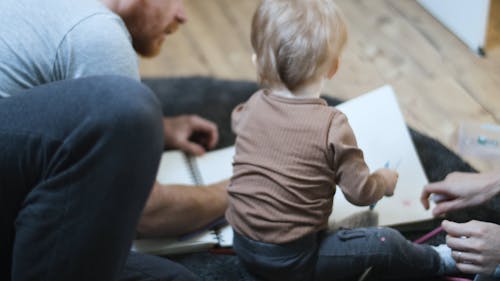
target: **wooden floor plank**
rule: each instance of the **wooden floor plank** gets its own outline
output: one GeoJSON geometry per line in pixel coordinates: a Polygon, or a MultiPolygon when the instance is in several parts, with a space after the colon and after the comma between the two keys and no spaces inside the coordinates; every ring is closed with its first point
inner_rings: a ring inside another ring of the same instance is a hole
{"type": "Polygon", "coordinates": [[[500,47],[500,0],[490,0],[490,12],[488,25],[486,52],[493,49],[500,47]]]}
{"type": "MultiPolygon", "coordinates": [[[[392,5],[395,1],[387,1],[383,3],[379,1],[339,1],[350,24],[355,26],[351,31],[351,39],[361,39],[369,42],[372,55],[364,59],[378,68],[385,83],[391,84],[395,89],[406,120],[413,127],[428,134],[453,148],[456,141],[456,130],[461,122],[467,120],[473,120],[490,123],[495,121],[491,114],[475,101],[450,72],[440,52],[421,35],[392,5]]],[[[489,165],[478,163],[476,165],[486,169],[489,165]]]]}
{"type": "Polygon", "coordinates": [[[428,14],[420,12],[422,9],[413,1],[404,0],[400,1],[391,0],[391,4],[398,8],[404,19],[406,19],[421,32],[424,37],[434,44],[442,57],[442,62],[448,71],[448,75],[452,75],[472,97],[494,117],[496,122],[500,122],[500,95],[498,90],[500,87],[499,73],[492,73],[491,68],[487,62],[488,58],[484,58],[473,54],[470,50],[438,22],[428,14]]]}

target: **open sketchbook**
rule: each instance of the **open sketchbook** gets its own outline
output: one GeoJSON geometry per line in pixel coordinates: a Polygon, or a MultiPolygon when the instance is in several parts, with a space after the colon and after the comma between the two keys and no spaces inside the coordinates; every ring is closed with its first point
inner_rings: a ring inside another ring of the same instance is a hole
{"type": "MultiPolygon", "coordinates": [[[[428,181],[423,170],[397,102],[393,89],[388,85],[341,104],[336,107],[346,114],[350,124],[356,136],[359,147],[364,151],[365,160],[371,171],[384,167],[396,169],[400,173],[394,196],[383,198],[374,206],[379,215],[379,225],[394,225],[410,223],[431,219],[432,214],[421,206],[419,199],[422,188],[428,181]]],[[[232,174],[232,164],[234,153],[234,146],[210,152],[201,157],[187,157],[179,151],[167,152],[163,154],[157,179],[160,183],[199,184],[208,184],[229,178],[232,174]]],[[[188,240],[170,239],[136,240],[133,247],[138,251],[156,254],[168,254],[192,252],[218,246],[232,246],[232,231],[229,225],[216,231],[210,230],[188,240]]],[[[334,200],[333,212],[329,220],[333,225],[354,214],[368,210],[368,207],[360,207],[350,204],[338,188],[334,200]]]]}
{"type": "MultiPolygon", "coordinates": [[[[230,178],[232,174],[232,161],[234,153],[234,146],[206,153],[205,155],[197,157],[187,155],[180,151],[170,151],[164,152],[161,159],[157,176],[157,180],[162,184],[206,185],[230,178]]],[[[207,229],[176,238],[140,239],[134,241],[132,248],[135,251],[158,255],[167,255],[201,251],[215,247],[232,247],[233,233],[229,225],[222,225],[218,222],[218,226],[212,227],[207,227],[207,229]]]]}
{"type": "MultiPolygon", "coordinates": [[[[363,150],[366,163],[372,172],[379,168],[386,167],[397,170],[399,177],[393,197],[383,197],[376,205],[374,209],[379,215],[379,225],[385,226],[411,223],[431,219],[433,212],[424,209],[420,202],[420,196],[423,187],[428,181],[417,154],[396,99],[393,89],[389,86],[385,86],[343,103],[337,106],[347,117],[356,137],[359,147],[363,150]]],[[[338,188],[335,196],[333,210],[330,223],[338,222],[356,212],[367,210],[367,207],[360,207],[350,204],[338,188]]]]}
{"type": "Polygon", "coordinates": [[[215,183],[222,180],[229,179],[232,174],[232,162],[235,150],[233,146],[209,152],[200,157],[189,156],[180,151],[170,151],[164,152],[161,159],[157,176],[158,183],[169,184],[205,185],[215,183]]]}

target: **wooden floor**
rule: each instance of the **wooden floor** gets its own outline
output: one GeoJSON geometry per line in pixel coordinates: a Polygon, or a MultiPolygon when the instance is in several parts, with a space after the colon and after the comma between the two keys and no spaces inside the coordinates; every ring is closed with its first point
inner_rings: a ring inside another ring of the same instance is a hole
{"type": "MultiPolygon", "coordinates": [[[[328,83],[324,93],[343,99],[355,97],[388,83],[394,87],[406,121],[410,126],[438,140],[455,151],[457,127],[464,121],[482,122],[500,125],[500,47],[498,14],[492,18],[488,34],[492,39],[488,41],[486,57],[479,57],[471,51],[413,0],[336,0],[346,16],[349,27],[349,41],[337,76],[328,83]]],[[[251,15],[259,1],[253,0],[185,0],[189,21],[175,34],[167,38],[162,54],[154,59],[140,61],[142,76],[170,76],[205,75],[228,79],[240,79],[255,80],[255,71],[250,59],[252,53],[249,41],[251,15]]],[[[487,161],[471,157],[464,157],[477,168],[484,171],[500,167],[500,159],[487,161]]],[[[496,11],[499,5],[497,0],[492,0],[496,11]]]]}
{"type": "Polygon", "coordinates": [[[500,0],[491,0],[490,9],[489,22],[488,27],[487,44],[487,48],[492,49],[496,49],[498,54],[498,50],[500,50],[500,0]]]}

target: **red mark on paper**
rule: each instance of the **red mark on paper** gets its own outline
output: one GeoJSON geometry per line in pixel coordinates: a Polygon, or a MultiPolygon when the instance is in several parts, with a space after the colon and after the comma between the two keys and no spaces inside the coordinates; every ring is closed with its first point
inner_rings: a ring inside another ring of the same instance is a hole
{"type": "Polygon", "coordinates": [[[410,207],[412,204],[411,200],[403,200],[402,202],[403,206],[408,207],[410,207]]]}

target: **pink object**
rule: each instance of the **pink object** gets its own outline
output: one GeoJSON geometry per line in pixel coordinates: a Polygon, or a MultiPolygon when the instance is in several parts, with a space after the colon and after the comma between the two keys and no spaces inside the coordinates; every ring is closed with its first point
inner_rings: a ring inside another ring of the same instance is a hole
{"type": "Polygon", "coordinates": [[[430,232],[415,240],[414,243],[419,244],[423,243],[443,231],[443,230],[442,226],[440,226],[430,232]]]}
{"type": "MultiPolygon", "coordinates": [[[[435,236],[441,232],[444,231],[442,226],[440,226],[426,234],[419,238],[414,241],[414,243],[419,244],[426,242],[426,241],[435,236]]],[[[441,278],[441,280],[448,281],[472,281],[471,279],[463,278],[459,277],[445,276],[441,278]]]]}
{"type": "Polygon", "coordinates": [[[449,281],[472,281],[471,279],[456,277],[452,277],[446,276],[442,278],[442,280],[449,281]]]}

